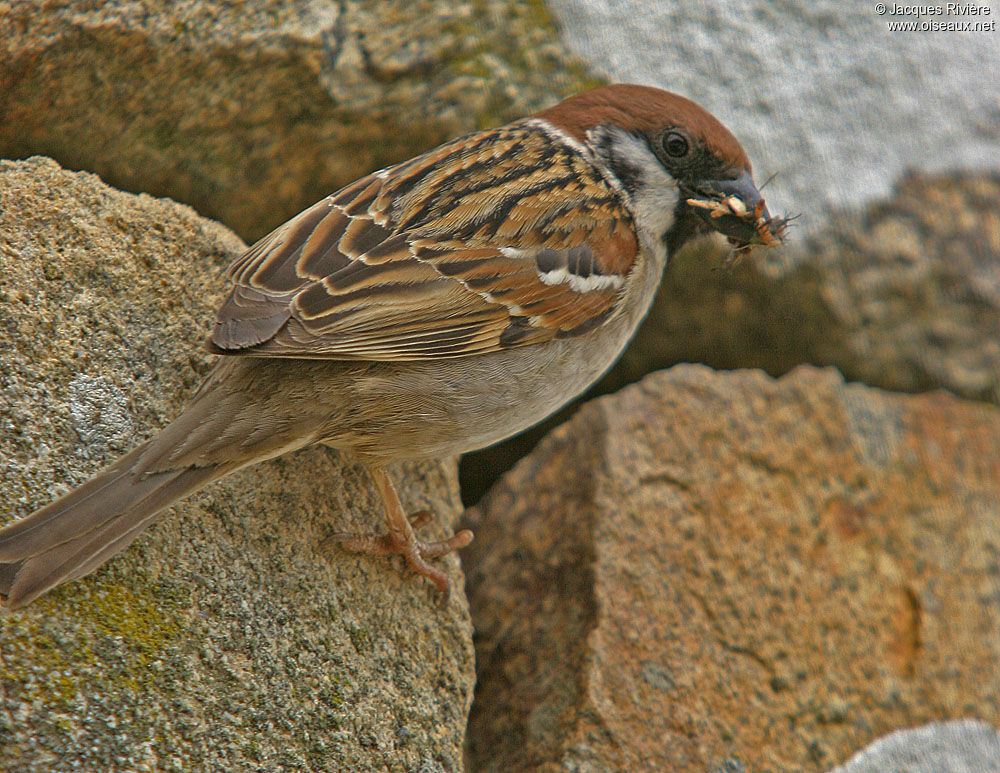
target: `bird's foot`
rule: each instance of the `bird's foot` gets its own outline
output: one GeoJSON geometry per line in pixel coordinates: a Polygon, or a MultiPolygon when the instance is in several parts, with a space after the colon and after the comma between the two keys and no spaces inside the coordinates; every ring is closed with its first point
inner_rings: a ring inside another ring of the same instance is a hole
{"type": "Polygon", "coordinates": [[[471,544],[474,534],[466,528],[447,539],[439,541],[418,540],[413,530],[427,523],[431,518],[431,513],[425,509],[409,516],[405,528],[393,529],[381,536],[375,535],[338,532],[328,536],[323,542],[324,546],[335,542],[350,552],[373,555],[401,554],[414,571],[432,581],[443,592],[448,592],[449,580],[446,573],[428,563],[427,559],[443,556],[471,544]]]}

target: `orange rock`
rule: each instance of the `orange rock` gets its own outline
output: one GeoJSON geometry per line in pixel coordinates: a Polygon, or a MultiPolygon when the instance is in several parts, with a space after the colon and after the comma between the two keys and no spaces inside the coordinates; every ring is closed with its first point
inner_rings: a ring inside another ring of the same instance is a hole
{"type": "Polygon", "coordinates": [[[698,366],[680,366],[586,405],[503,478],[474,514],[478,538],[466,557],[477,638],[478,687],[469,732],[469,757],[474,770],[827,770],[885,732],[926,721],[971,716],[997,725],[1000,716],[1000,410],[937,393],[904,397],[844,382],[835,371],[799,368],[777,382],[757,371],[720,373],[698,366]]]}

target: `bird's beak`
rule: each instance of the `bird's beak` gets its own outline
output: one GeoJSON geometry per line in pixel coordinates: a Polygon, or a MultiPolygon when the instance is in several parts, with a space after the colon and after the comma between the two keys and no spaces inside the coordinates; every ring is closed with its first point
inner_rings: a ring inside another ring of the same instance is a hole
{"type": "Polygon", "coordinates": [[[732,243],[741,248],[759,244],[773,245],[782,241],[787,220],[782,218],[772,218],[763,199],[749,172],[744,171],[734,179],[701,181],[696,185],[692,194],[685,201],[703,220],[710,228],[728,237],[732,243]]]}

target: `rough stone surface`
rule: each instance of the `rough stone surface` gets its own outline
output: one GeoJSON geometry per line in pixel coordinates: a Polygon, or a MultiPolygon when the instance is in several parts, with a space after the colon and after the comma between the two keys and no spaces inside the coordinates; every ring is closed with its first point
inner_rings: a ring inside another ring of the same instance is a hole
{"type": "MultiPolygon", "coordinates": [[[[685,249],[672,260],[651,313],[616,367],[591,391],[590,396],[615,391],[650,372],[681,362],[698,362],[722,369],[754,367],[779,376],[799,364],[835,365],[850,380],[909,393],[941,387],[965,397],[1000,403],[1000,174],[955,174],[942,176],[911,175],[902,180],[891,198],[853,214],[840,214],[803,244],[758,251],[735,266],[725,266],[725,248],[716,240],[704,240],[685,249]]],[[[554,421],[502,445],[463,459],[463,473],[470,471],[470,502],[478,499],[495,476],[534,446],[546,431],[568,415],[566,411],[554,421]],[[472,472],[481,469],[478,485],[472,472]]]]}
{"type": "Polygon", "coordinates": [[[896,731],[871,744],[853,757],[844,765],[837,768],[830,773],[1000,773],[1000,732],[981,722],[962,720],[943,723],[933,723],[917,728],[896,731]]]}
{"type": "Polygon", "coordinates": [[[908,176],[902,180],[890,199],[869,206],[861,213],[840,215],[804,246],[761,251],[731,270],[721,267],[721,260],[691,251],[672,266],[658,301],[640,334],[623,378],[632,381],[642,375],[641,367],[654,369],[690,359],[718,367],[761,367],[777,375],[802,362],[836,365],[849,379],[898,391],[917,391],[940,387],[966,397],[1000,403],[1000,175],[957,174],[944,176],[908,176]]]}
{"type": "Polygon", "coordinates": [[[808,214],[802,229],[825,226],[825,212],[847,206],[854,207],[887,194],[894,181],[907,170],[1000,169],[1000,82],[992,68],[997,56],[997,7],[979,2],[980,16],[961,15],[941,4],[939,18],[907,11],[878,15],[871,0],[747,0],[737,3],[709,0],[685,3],[642,0],[547,0],[569,45],[611,81],[633,81],[664,87],[692,97],[736,131],[761,179],[777,174],[767,191],[774,201],[808,214]],[[919,21],[986,22],[986,31],[891,32],[887,24],[919,21]]]}
{"type": "Polygon", "coordinates": [[[419,0],[387,3],[380,0],[184,0],[0,1],[0,156],[50,155],[67,167],[96,172],[115,187],[171,196],[232,227],[248,240],[257,238],[313,202],[371,170],[407,158],[450,137],[527,114],[595,82],[559,41],[542,0],[419,0]]]}
{"type": "Polygon", "coordinates": [[[940,392],[910,397],[845,383],[835,371],[801,367],[776,382],[760,371],[714,372],[702,366],[679,366],[586,405],[501,480],[471,519],[479,534],[465,557],[477,639],[478,689],[470,723],[468,755],[471,770],[602,770],[813,771],[829,769],[886,732],[930,721],[974,716],[996,726],[1000,718],[1000,408],[965,402],[940,392]]]}
{"type": "MultiPolygon", "coordinates": [[[[394,559],[362,558],[319,548],[323,537],[335,530],[381,531],[381,507],[364,471],[331,452],[311,449],[240,472],[170,509],[145,537],[92,576],[51,593],[23,610],[0,614],[0,768],[8,770],[458,770],[473,679],[471,631],[464,595],[456,590],[447,602],[394,559]]],[[[0,506],[5,521],[42,505],[166,423],[198,384],[211,358],[198,351],[223,286],[222,268],[244,245],[230,231],[171,201],[116,192],[90,174],[65,172],[50,160],[37,158],[22,162],[0,162],[0,506]]],[[[393,471],[407,507],[435,510],[440,525],[425,527],[429,535],[449,532],[459,510],[454,466],[446,463],[407,466],[393,471]]],[[[459,589],[462,579],[453,556],[446,564],[459,589]]]]}

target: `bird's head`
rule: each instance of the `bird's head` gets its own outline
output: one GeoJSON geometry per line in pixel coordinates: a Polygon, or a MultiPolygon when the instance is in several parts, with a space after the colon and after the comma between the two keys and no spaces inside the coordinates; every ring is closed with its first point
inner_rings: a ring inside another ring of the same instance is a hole
{"type": "Polygon", "coordinates": [[[648,86],[620,84],[595,88],[570,98],[537,115],[586,147],[628,196],[637,226],[651,240],[662,240],[672,255],[684,242],[701,233],[714,230],[726,236],[737,249],[744,250],[756,245],[774,245],[782,240],[788,220],[784,218],[772,217],[753,179],[751,164],[739,141],[721,122],[694,102],[682,96],[648,86]]]}

